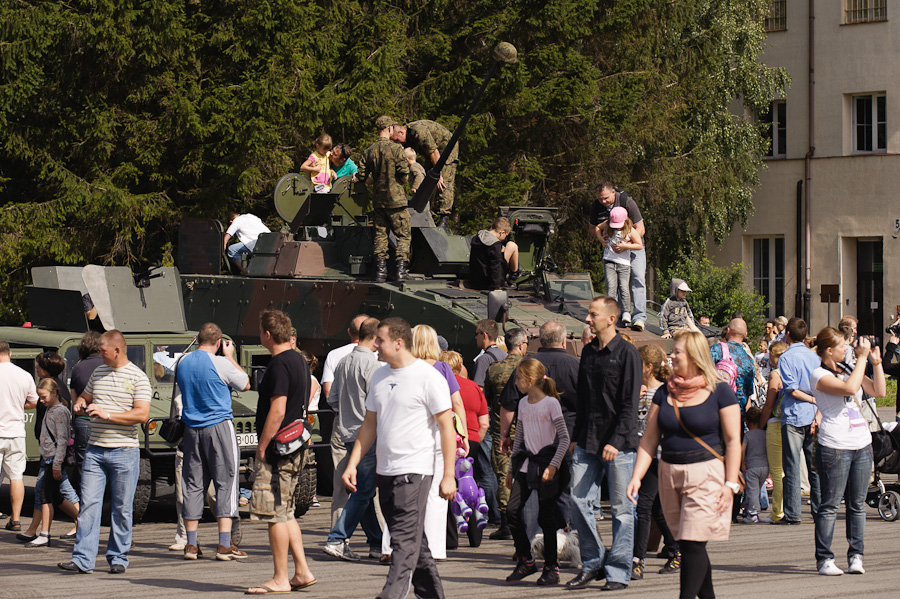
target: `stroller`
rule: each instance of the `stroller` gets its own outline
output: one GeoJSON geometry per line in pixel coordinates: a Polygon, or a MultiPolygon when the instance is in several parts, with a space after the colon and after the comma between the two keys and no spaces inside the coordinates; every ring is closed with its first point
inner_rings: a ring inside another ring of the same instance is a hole
{"type": "MultiPolygon", "coordinates": [[[[900,475],[900,424],[896,424],[890,431],[882,426],[882,433],[872,433],[873,440],[874,474],[873,481],[867,494],[866,501],[869,506],[877,508],[880,517],[886,521],[894,521],[900,518],[900,482],[886,484],[881,479],[881,475],[888,474],[900,475]]],[[[882,425],[879,418],[877,424],[882,425]]]]}

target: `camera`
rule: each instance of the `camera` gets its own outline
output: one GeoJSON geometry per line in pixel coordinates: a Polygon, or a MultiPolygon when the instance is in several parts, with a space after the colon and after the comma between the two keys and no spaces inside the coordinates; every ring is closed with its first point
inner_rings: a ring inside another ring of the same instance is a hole
{"type": "Polygon", "coordinates": [[[895,336],[900,337],[900,318],[899,320],[885,328],[885,331],[890,334],[895,336]]]}

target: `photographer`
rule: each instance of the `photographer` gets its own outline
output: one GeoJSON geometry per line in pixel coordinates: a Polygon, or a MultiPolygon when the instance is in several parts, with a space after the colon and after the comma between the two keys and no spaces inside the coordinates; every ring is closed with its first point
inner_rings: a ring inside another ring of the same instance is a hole
{"type": "MultiPolygon", "coordinates": [[[[883,364],[885,375],[900,379],[900,355],[898,355],[898,346],[900,346],[900,314],[890,326],[886,328],[886,332],[890,334],[889,340],[885,348],[883,364]]],[[[900,421],[900,385],[898,385],[897,397],[895,399],[895,403],[897,415],[897,420],[900,421]]]]}

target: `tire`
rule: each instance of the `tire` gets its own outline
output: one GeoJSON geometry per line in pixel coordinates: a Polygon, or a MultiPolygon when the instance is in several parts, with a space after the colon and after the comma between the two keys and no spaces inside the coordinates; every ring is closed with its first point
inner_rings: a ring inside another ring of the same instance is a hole
{"type": "Polygon", "coordinates": [[[316,492],[317,478],[317,467],[314,452],[307,450],[307,456],[302,470],[300,475],[300,479],[294,492],[295,512],[295,517],[299,518],[306,514],[311,506],[316,492]]]}
{"type": "Polygon", "coordinates": [[[878,501],[878,512],[881,518],[886,521],[896,521],[900,515],[900,494],[893,490],[889,490],[882,494],[878,501]]]}
{"type": "Polygon", "coordinates": [[[150,501],[153,485],[151,464],[149,459],[145,458],[141,458],[139,467],[140,471],[134,497],[133,510],[133,524],[141,523],[150,501]]]}

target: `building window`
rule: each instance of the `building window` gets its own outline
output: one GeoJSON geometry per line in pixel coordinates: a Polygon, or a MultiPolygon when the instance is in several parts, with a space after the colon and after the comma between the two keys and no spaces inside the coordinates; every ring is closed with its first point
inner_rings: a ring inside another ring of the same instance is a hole
{"type": "Polygon", "coordinates": [[[887,20],[887,4],[886,0],[846,0],[845,23],[850,24],[887,20]]]}
{"type": "Polygon", "coordinates": [[[786,0],[770,0],[769,5],[769,13],[764,22],[764,27],[766,32],[783,31],[787,29],[786,24],[786,0]]]}
{"type": "Polygon", "coordinates": [[[787,131],[786,122],[786,103],[782,100],[772,102],[768,111],[760,115],[760,121],[766,125],[766,134],[768,141],[768,149],[765,156],[774,157],[784,157],[786,153],[786,135],[787,131]]]}
{"type": "Polygon", "coordinates": [[[755,289],[768,303],[767,318],[774,318],[784,313],[784,237],[762,238],[753,239],[753,284],[755,289]]]}
{"type": "Polygon", "coordinates": [[[853,152],[886,152],[886,99],[884,94],[852,95],[853,139],[853,152]]]}

